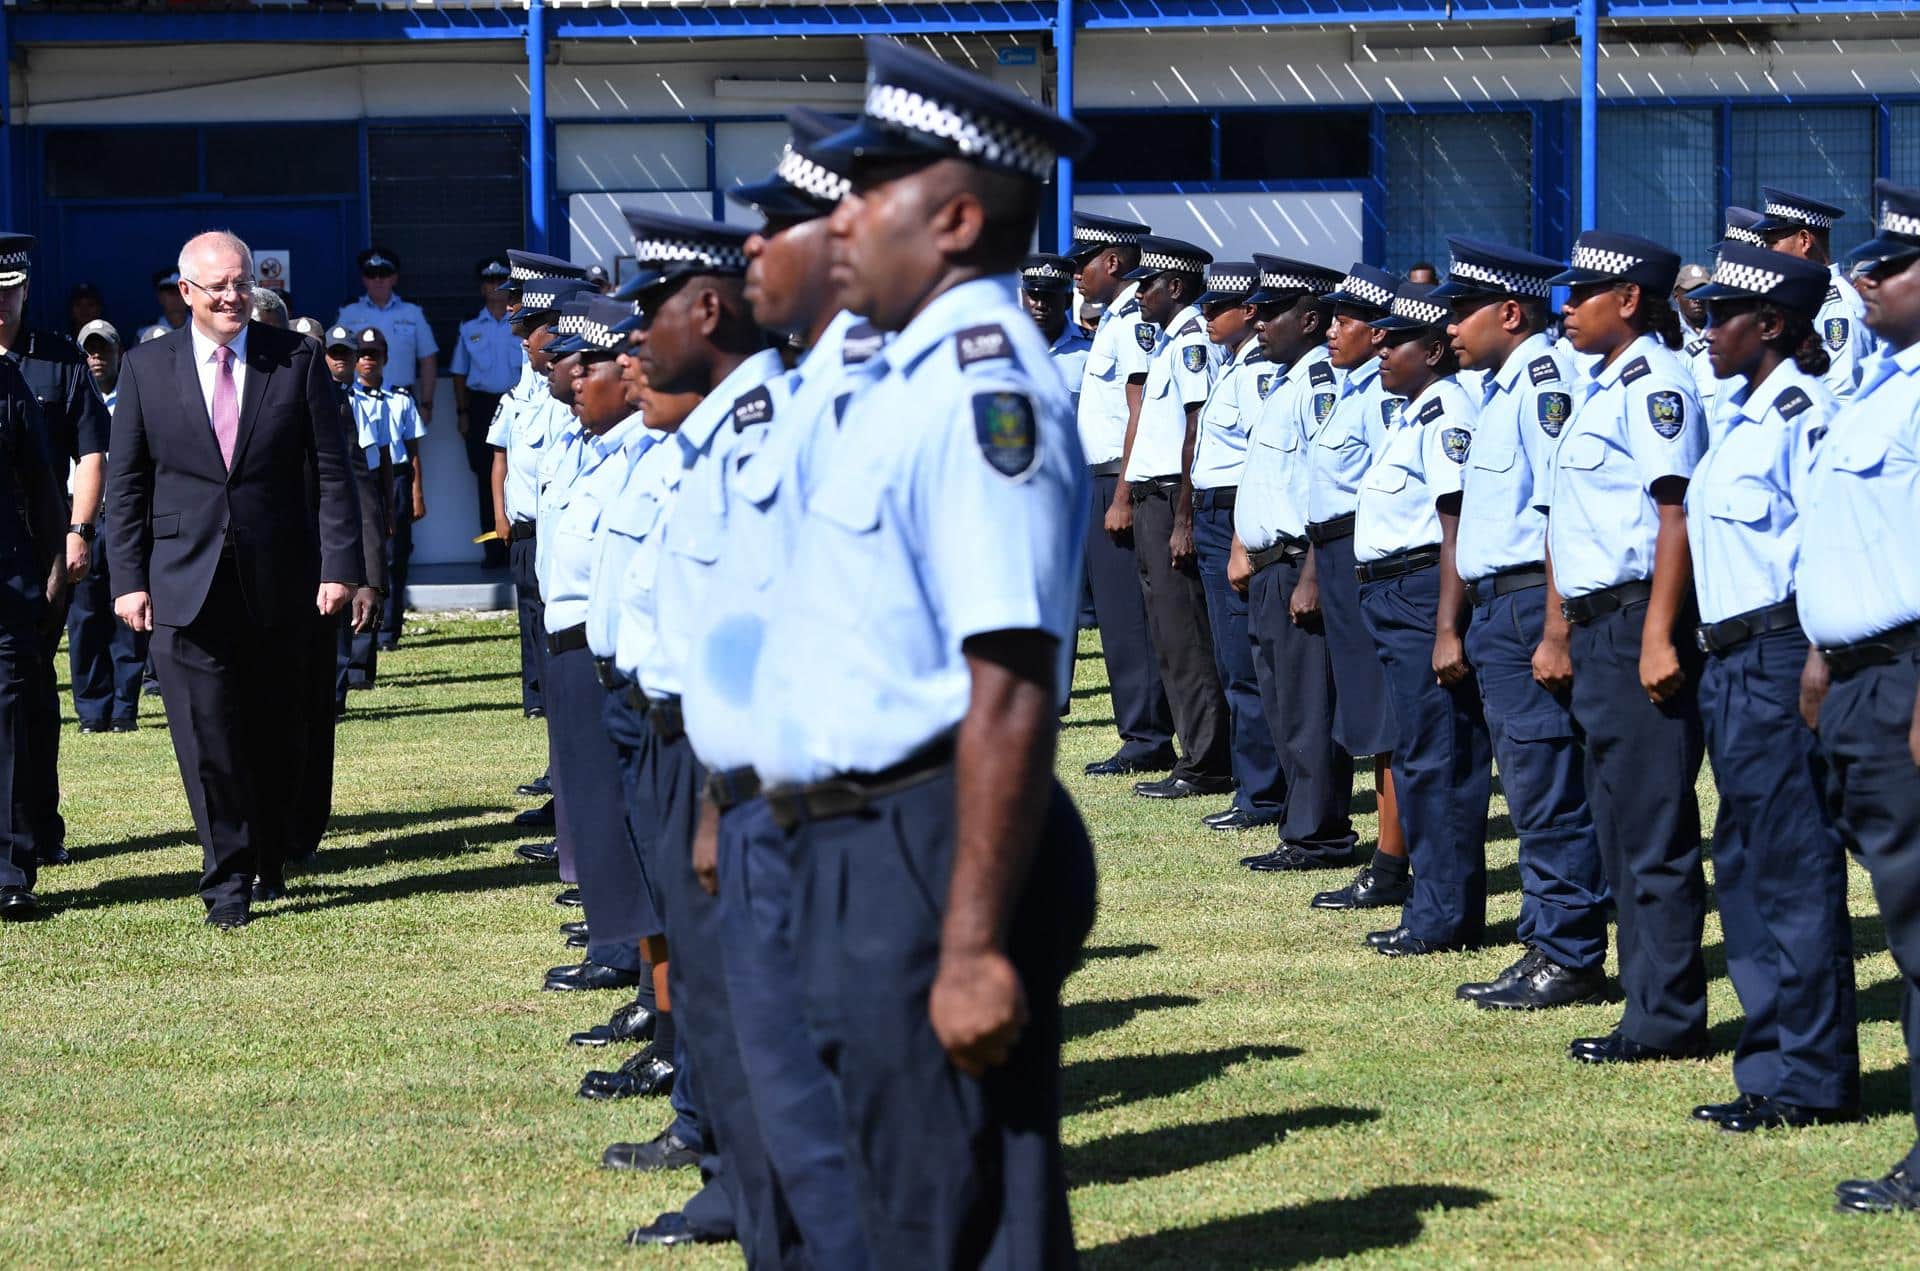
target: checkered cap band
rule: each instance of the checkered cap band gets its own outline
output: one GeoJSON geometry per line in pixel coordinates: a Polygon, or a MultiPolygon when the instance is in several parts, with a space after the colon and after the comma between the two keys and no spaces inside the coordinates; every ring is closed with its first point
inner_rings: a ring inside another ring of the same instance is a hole
{"type": "Polygon", "coordinates": [[[850,190],[850,180],[831,171],[798,152],[788,145],[775,168],[775,176],[810,197],[831,204],[837,204],[846,197],[850,190]]]}
{"type": "Polygon", "coordinates": [[[746,263],[743,247],[681,237],[648,237],[636,240],[636,258],[643,263],[684,263],[722,271],[744,271],[746,263]]]}
{"type": "Polygon", "coordinates": [[[31,255],[25,251],[0,253],[0,268],[10,268],[27,265],[31,255]]]}
{"type": "Polygon", "coordinates": [[[560,313],[554,325],[554,329],[558,335],[578,335],[584,331],[586,324],[586,318],[584,314],[576,314],[560,313]]]}
{"type": "Polygon", "coordinates": [[[599,349],[608,350],[618,348],[622,341],[622,337],[613,333],[606,324],[589,320],[583,317],[580,321],[578,334],[583,341],[599,349]]]}
{"type": "Polygon", "coordinates": [[[1259,287],[1264,290],[1278,290],[1301,291],[1316,295],[1324,295],[1333,290],[1335,284],[1324,276],[1311,276],[1283,271],[1261,270],[1259,277],[1259,287]]]}
{"type": "Polygon", "coordinates": [[[1723,238],[1726,240],[1756,246],[1765,247],[1765,241],[1762,236],[1752,230],[1736,226],[1730,223],[1724,227],[1723,238]]]}
{"type": "Polygon", "coordinates": [[[1052,147],[1036,136],[1022,132],[1000,120],[973,114],[896,85],[877,82],[868,84],[865,114],[902,130],[937,137],[953,145],[962,155],[1014,170],[1040,181],[1048,178],[1056,156],[1052,147]]]}
{"type": "Polygon", "coordinates": [[[1576,246],[1572,254],[1571,262],[1572,268],[1617,276],[1623,275],[1644,262],[1644,258],[1623,252],[1589,246],[1576,246]]]}
{"type": "Polygon", "coordinates": [[[1833,217],[1812,210],[1797,204],[1779,200],[1768,200],[1762,209],[1766,216],[1795,220],[1813,228],[1831,229],[1835,222],[1833,217]]]}
{"type": "Polygon", "coordinates": [[[1920,215],[1895,211],[1890,204],[1883,204],[1882,210],[1881,227],[1882,232],[1910,237],[1920,237],[1920,215]]]}
{"type": "Polygon", "coordinates": [[[1391,308],[1394,298],[1393,292],[1388,288],[1356,275],[1348,274],[1337,289],[1379,309],[1387,310],[1391,308]]]}
{"type": "Polygon", "coordinates": [[[1210,290],[1225,292],[1252,292],[1257,284],[1253,274],[1237,272],[1209,272],[1205,277],[1206,288],[1210,290]]]}
{"type": "Polygon", "coordinates": [[[553,278],[557,276],[532,267],[521,265],[513,265],[510,271],[511,280],[523,282],[553,278]]]}
{"type": "Polygon", "coordinates": [[[1786,278],[1784,274],[1752,265],[1730,261],[1723,258],[1717,261],[1712,280],[1713,284],[1761,295],[1768,294],[1786,278]]]}
{"type": "Polygon", "coordinates": [[[1450,309],[1446,305],[1425,299],[1411,297],[1397,296],[1392,301],[1390,313],[1395,317],[1416,321],[1429,326],[1446,322],[1450,316],[1450,309]]]}
{"type": "Polygon", "coordinates": [[[1550,296],[1552,288],[1545,278],[1514,270],[1504,269],[1454,257],[1449,263],[1449,277],[1485,284],[1513,294],[1541,298],[1550,296]]]}
{"type": "Polygon", "coordinates": [[[1202,273],[1206,263],[1194,256],[1157,250],[1144,250],[1141,256],[1139,267],[1144,270],[1163,271],[1173,270],[1185,272],[1202,273]]]}
{"type": "Polygon", "coordinates": [[[1072,232],[1073,241],[1077,243],[1106,245],[1113,244],[1130,244],[1138,242],[1141,237],[1141,233],[1116,230],[1095,226],[1075,226],[1072,232]]]}
{"type": "Polygon", "coordinates": [[[1074,276],[1067,270],[1049,261],[1022,267],[1021,274],[1024,279],[1071,282],[1074,276]]]}
{"type": "Polygon", "coordinates": [[[561,299],[558,292],[523,290],[520,299],[520,308],[527,311],[537,311],[557,308],[561,299]]]}

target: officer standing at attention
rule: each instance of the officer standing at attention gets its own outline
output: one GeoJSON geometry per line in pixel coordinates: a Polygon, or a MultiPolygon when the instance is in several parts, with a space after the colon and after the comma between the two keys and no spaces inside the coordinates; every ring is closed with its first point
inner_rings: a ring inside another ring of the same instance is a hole
{"type": "MultiPolygon", "coordinates": [[[[1913,1111],[1920,1122],[1920,613],[1920,572],[1911,567],[1911,545],[1920,540],[1920,189],[1876,182],[1881,232],[1851,255],[1868,322],[1883,348],[1854,402],[1840,410],[1815,454],[1794,576],[1800,619],[1819,656],[1810,657],[1802,681],[1802,710],[1829,760],[1829,799],[1841,831],[1871,875],[1890,952],[1904,982],[1901,1017],[1907,1046],[1913,1111]]],[[[1920,1212],[1920,1141],[1914,1147],[1883,1178],[1842,1181],[1835,1190],[1840,1212],[1920,1212]]]]}
{"type": "Polygon", "coordinates": [[[808,510],[761,627],[709,640],[705,657],[728,657],[734,676],[749,674],[760,727],[754,765],[805,876],[795,917],[809,1029],[832,1065],[872,1264],[883,1267],[1072,1264],[1073,1236],[1058,1142],[1060,987],[1092,922],[1094,862],[1083,826],[1052,774],[1057,718],[1074,649],[1079,553],[1090,496],[1068,397],[1018,297],[1015,279],[1055,157],[1084,153],[1088,134],[1021,96],[889,40],[870,40],[866,114],[828,148],[854,159],[853,191],[829,220],[846,305],[897,336],[848,403],[838,429],[813,429],[802,469],[808,510]]]}
{"type": "Polygon", "coordinates": [[[1832,260],[1831,227],[1844,216],[1844,209],[1774,187],[1762,187],[1761,219],[1750,227],[1772,250],[1809,260],[1828,269],[1831,280],[1815,323],[1831,360],[1825,383],[1842,404],[1851,399],[1860,382],[1865,362],[1875,346],[1875,337],[1864,321],[1864,303],[1849,279],[1832,260]]]}
{"type": "Polygon", "coordinates": [[[1567,701],[1569,627],[1545,568],[1546,517],[1535,494],[1548,484],[1554,451],[1574,411],[1572,359],[1545,336],[1552,277],[1562,271],[1558,262],[1500,244],[1453,236],[1447,281],[1434,294],[1451,305],[1450,339],[1460,360],[1485,374],[1471,451],[1462,474],[1458,531],[1451,567],[1463,581],[1473,611],[1465,634],[1467,660],[1474,670],[1520,852],[1521,911],[1516,933],[1523,955],[1489,981],[1462,984],[1456,996],[1487,1009],[1541,1009],[1598,1000],[1605,990],[1606,889],[1583,772],[1583,754],[1567,701]]]}
{"type": "Polygon", "coordinates": [[[1274,739],[1264,714],[1249,632],[1247,598],[1227,580],[1234,539],[1234,513],[1249,431],[1259,412],[1261,377],[1273,371],[1255,334],[1256,316],[1249,297],[1258,284],[1258,270],[1252,262],[1215,262],[1208,264],[1202,293],[1194,299],[1203,314],[1207,336],[1220,352],[1222,366],[1201,409],[1190,469],[1193,492],[1193,540],[1212,640],[1215,668],[1224,693],[1230,727],[1230,764],[1237,790],[1228,809],[1205,816],[1203,824],[1216,831],[1247,830],[1279,822],[1287,796],[1274,739]]]}
{"type": "Polygon", "coordinates": [[[1643,238],[1591,230],[1577,238],[1569,268],[1549,281],[1570,288],[1563,328],[1576,349],[1601,361],[1558,445],[1552,480],[1537,496],[1548,511],[1549,570],[1570,623],[1571,709],[1588,745],[1588,788],[1603,865],[1617,908],[1617,949],[1626,1011],[1611,1034],[1574,1040],[1569,1057],[1594,1064],[1696,1057],[1706,1048],[1705,976],[1700,945],[1705,903],[1695,782],[1704,751],[1697,699],[1696,617],[1684,503],[1687,482],[1706,445],[1706,430],[1691,375],[1677,354],[1680,326],[1668,300],[1680,261],[1675,253],[1643,238]]]}
{"type": "Polygon", "coordinates": [[[1690,298],[1691,293],[1707,283],[1711,272],[1701,264],[1688,263],[1681,266],[1670,298],[1681,323],[1682,346],[1681,354],[1694,378],[1705,416],[1710,419],[1713,414],[1713,400],[1719,389],[1707,350],[1705,304],[1690,298]]]}
{"type": "Polygon", "coordinates": [[[1051,254],[1035,254],[1027,257],[1020,267],[1022,301],[1043,335],[1049,340],[1049,350],[1077,409],[1091,340],[1078,325],[1069,320],[1075,266],[1070,258],[1051,254]]]}
{"type": "MultiPolygon", "coordinates": [[[[520,339],[514,334],[508,312],[509,298],[501,286],[511,278],[509,263],[497,257],[485,258],[476,266],[483,306],[476,316],[459,325],[450,370],[456,407],[456,422],[476,485],[479,533],[497,530],[494,485],[495,451],[486,438],[503,397],[518,384],[525,356],[520,339]]],[[[507,564],[507,542],[504,536],[485,544],[484,563],[491,569],[507,564]]]]}
{"type": "MultiPolygon", "coordinates": [[[[356,489],[363,502],[370,498],[375,502],[371,517],[366,506],[361,509],[363,559],[380,561],[378,570],[368,569],[368,586],[383,596],[387,585],[385,560],[394,499],[392,457],[389,447],[379,446],[376,455],[368,452],[362,442],[361,406],[357,395],[358,342],[355,333],[341,326],[326,330],[321,339],[328,370],[339,392],[346,427],[352,436],[345,449],[355,469],[356,489]]],[[[335,717],[345,712],[349,690],[372,687],[373,663],[372,624],[360,622],[350,611],[349,620],[338,624],[334,631],[332,704],[335,717]],[[366,637],[365,647],[357,647],[358,638],[366,637]]]]}
{"type": "MultiPolygon", "coordinates": [[[[407,391],[387,386],[384,376],[389,363],[389,343],[380,328],[369,325],[354,333],[355,385],[350,394],[356,416],[358,441],[370,470],[388,463],[393,478],[387,546],[387,605],[399,604],[394,595],[404,589],[412,546],[410,526],[421,503],[421,466],[418,441],[425,434],[415,401],[407,391]]],[[[350,677],[350,687],[371,687],[377,675],[377,651],[394,647],[372,629],[358,631],[353,636],[353,668],[364,668],[364,685],[350,677]]]]}
{"type": "Polygon", "coordinates": [[[1140,265],[1125,276],[1139,285],[1135,343],[1151,347],[1147,369],[1129,374],[1129,384],[1139,381],[1141,397],[1135,424],[1127,439],[1124,473],[1132,506],[1134,551],[1162,681],[1168,694],[1182,755],[1168,777],[1134,784],[1137,796],[1168,799],[1230,792],[1232,785],[1230,722],[1215,662],[1205,593],[1193,549],[1191,466],[1200,413],[1219,365],[1196,300],[1210,253],[1177,239],[1146,236],[1139,241],[1140,265]]]}
{"type": "Polygon", "coordinates": [[[1139,315],[1138,285],[1125,276],[1139,264],[1139,241],[1149,230],[1142,224],[1075,211],[1072,244],[1078,287],[1089,304],[1101,306],[1077,399],[1078,431],[1092,480],[1092,511],[1085,547],[1085,561],[1120,746],[1112,756],[1087,764],[1086,774],[1105,776],[1167,771],[1174,766],[1173,724],[1155,652],[1134,549],[1132,500],[1123,474],[1127,452],[1136,431],[1141,389],[1156,333],[1139,315]]]}
{"type": "Polygon", "coordinates": [[[1341,272],[1273,256],[1255,255],[1260,287],[1249,296],[1258,316],[1258,337],[1266,359],[1255,380],[1260,406],[1252,430],[1235,510],[1235,538],[1228,568],[1228,583],[1247,595],[1249,632],[1263,712],[1281,762],[1286,805],[1275,850],[1243,858],[1242,863],[1261,873],[1344,866],[1352,863],[1356,838],[1351,824],[1352,758],[1333,741],[1334,686],[1325,629],[1317,611],[1306,534],[1310,465],[1307,448],[1332,412],[1338,393],[1338,374],[1331,365],[1325,330],[1332,310],[1325,298],[1341,282],[1341,272]]]}
{"type": "Polygon", "coordinates": [[[1316,894],[1312,903],[1315,908],[1343,910],[1402,906],[1411,894],[1406,844],[1391,770],[1396,725],[1385,673],[1361,611],[1353,542],[1360,487],[1374,454],[1405,402],[1381,384],[1378,359],[1386,336],[1368,324],[1389,311],[1400,280],[1391,272],[1356,262],[1327,300],[1334,307],[1328,338],[1331,366],[1341,374],[1337,398],[1309,446],[1309,562],[1290,608],[1296,616],[1318,612],[1325,626],[1335,685],[1334,741],[1353,757],[1373,755],[1379,828],[1375,854],[1346,887],[1316,894]],[[1314,577],[1314,595],[1303,598],[1307,575],[1314,577]]]}
{"type": "Polygon", "coordinates": [[[1846,850],[1826,804],[1827,766],[1815,736],[1798,715],[1798,684],[1811,652],[1798,618],[1793,582],[1808,472],[1837,406],[1821,382],[1828,356],[1813,324],[1829,283],[1828,272],[1813,262],[1731,243],[1722,249],[1711,283],[1696,293],[1709,305],[1715,365],[1742,386],[1724,401],[1707,452],[1696,467],[1686,497],[1705,660],[1700,689],[1701,711],[1720,800],[1713,838],[1716,894],[1726,940],[1728,970],[1747,1017],[1733,1060],[1738,1099],[1695,1109],[1695,1116],[1736,1132],[1856,1119],[1860,1086],[1852,947],[1847,905],[1846,850]]]}
{"type": "MultiPolygon", "coordinates": [[[[114,617],[103,536],[96,530],[88,573],[73,582],[67,625],[71,679],[75,711],[81,733],[131,732],[136,730],[147,634],[137,633],[114,617]]],[[[118,332],[104,320],[95,319],[81,328],[77,336],[94,386],[110,415],[116,395],[122,349],[118,332]]]]}

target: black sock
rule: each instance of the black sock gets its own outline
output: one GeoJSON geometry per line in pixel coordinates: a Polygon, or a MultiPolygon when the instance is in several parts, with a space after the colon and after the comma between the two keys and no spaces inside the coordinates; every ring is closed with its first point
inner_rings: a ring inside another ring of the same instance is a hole
{"type": "Polygon", "coordinates": [[[657,1000],[651,974],[651,964],[643,963],[641,969],[641,978],[635,999],[636,1003],[648,1010],[657,1014],[657,1000]]]}
{"type": "Polygon", "coordinates": [[[1409,867],[1408,859],[1404,856],[1398,856],[1387,854],[1376,849],[1371,862],[1371,868],[1376,875],[1383,875],[1389,878],[1403,877],[1408,873],[1409,867]]]}
{"type": "Polygon", "coordinates": [[[655,1031],[651,1045],[660,1057],[672,1061],[676,1035],[672,1010],[661,1010],[656,1013],[655,1031]]]}

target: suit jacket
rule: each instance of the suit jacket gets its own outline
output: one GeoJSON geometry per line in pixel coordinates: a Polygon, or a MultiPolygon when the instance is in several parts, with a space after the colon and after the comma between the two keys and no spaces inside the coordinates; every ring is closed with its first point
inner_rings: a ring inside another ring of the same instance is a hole
{"type": "Polygon", "coordinates": [[[183,627],[199,616],[228,543],[249,614],[260,625],[281,625],[311,614],[319,582],[364,583],[357,503],[328,374],[318,345],[304,336],[254,322],[247,329],[247,366],[231,472],[221,459],[194,361],[190,326],[126,350],[112,423],[107,490],[108,546],[114,596],[149,591],[156,624],[183,627]],[[317,485],[317,498],[309,501],[309,475],[317,485]]]}
{"type": "MultiPolygon", "coordinates": [[[[383,451],[378,469],[368,467],[359,444],[356,420],[346,390],[336,383],[332,386],[336,402],[342,442],[347,454],[357,497],[365,583],[383,593],[387,590],[386,546],[390,530],[393,481],[390,460],[383,451]]],[[[319,487],[316,470],[309,472],[309,499],[317,512],[319,487]]]]}

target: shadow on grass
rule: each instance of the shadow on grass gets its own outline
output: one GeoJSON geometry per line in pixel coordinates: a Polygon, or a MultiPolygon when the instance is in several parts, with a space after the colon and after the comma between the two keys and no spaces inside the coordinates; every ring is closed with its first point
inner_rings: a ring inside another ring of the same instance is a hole
{"type": "Polygon", "coordinates": [[[1277,1142],[1298,1131],[1377,1121],[1382,1114],[1377,1109],[1347,1106],[1317,1106],[1284,1113],[1267,1113],[1118,1134],[1066,1149],[1066,1170],[1071,1184],[1099,1182],[1119,1183],[1159,1177],[1233,1158],[1277,1142]]]}
{"type": "Polygon", "coordinates": [[[1199,999],[1183,995],[1152,994],[1127,999],[1077,1002],[1068,1005],[1063,1009],[1062,1024],[1064,1038],[1081,1037],[1122,1027],[1138,1015],[1146,1012],[1178,1008],[1197,1004],[1199,999]]]}
{"type": "Polygon", "coordinates": [[[342,725],[356,721],[369,722],[410,717],[509,711],[517,715],[522,713],[520,702],[495,702],[463,703],[433,707],[375,707],[363,709],[350,709],[341,719],[342,725]]]}
{"type": "Polygon", "coordinates": [[[1159,951],[1159,946],[1146,943],[1133,943],[1120,945],[1090,946],[1082,950],[1082,957],[1084,961],[1119,959],[1128,959],[1159,951]]]}
{"type": "Polygon", "coordinates": [[[497,633],[489,632],[439,633],[405,636],[400,644],[402,650],[442,647],[481,643],[499,643],[517,640],[517,634],[504,630],[497,633]]]}
{"type": "Polygon", "coordinates": [[[1404,1185],[1375,1188],[1359,1196],[1315,1201],[1127,1238],[1082,1252],[1081,1264],[1090,1271],[1126,1271],[1155,1266],[1229,1265],[1244,1268],[1288,1268],[1373,1250],[1405,1247],[1421,1237],[1428,1211],[1477,1208],[1498,1198],[1479,1188],[1404,1185]]]}
{"type": "MultiPolygon", "coordinates": [[[[516,807],[505,804],[470,804],[428,809],[342,814],[335,814],[329,821],[327,837],[400,830],[422,822],[434,824],[512,812],[516,807]]],[[[91,860],[143,851],[195,845],[195,830],[190,824],[180,829],[159,834],[143,835],[110,843],[75,847],[76,856],[91,860]]]]}
{"type": "Polygon", "coordinates": [[[510,679],[518,681],[520,672],[515,668],[500,671],[459,675],[454,674],[402,673],[383,677],[378,681],[379,687],[408,690],[457,684],[488,683],[510,679]]]}
{"type": "Polygon", "coordinates": [[[1281,1045],[1224,1047],[1210,1051],[1157,1053],[1085,1060],[1070,1064],[1063,1071],[1063,1110],[1068,1114],[1118,1106],[1144,1098],[1161,1097],[1202,1085],[1235,1065],[1287,1059],[1303,1053],[1296,1047],[1281,1045]]]}
{"type": "Polygon", "coordinates": [[[291,901],[254,910],[256,918],[302,914],[411,898],[422,895],[450,895],[516,888],[545,882],[560,886],[549,874],[544,879],[538,871],[521,864],[506,862],[495,864],[396,879],[385,882],[342,888],[329,885],[323,877],[309,876],[291,883],[291,901]]]}

